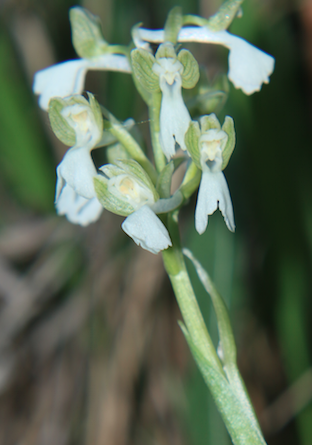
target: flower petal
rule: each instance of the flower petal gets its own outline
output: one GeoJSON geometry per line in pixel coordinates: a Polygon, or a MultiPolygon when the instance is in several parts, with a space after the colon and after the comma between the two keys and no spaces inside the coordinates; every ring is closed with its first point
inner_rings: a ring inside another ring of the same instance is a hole
{"type": "Polygon", "coordinates": [[[84,81],[87,70],[110,70],[131,73],[131,67],[126,57],[122,55],[108,54],[89,59],[78,59],[65,62],[51,66],[40,71],[35,74],[33,88],[34,93],[40,95],[39,100],[39,106],[47,111],[49,102],[52,97],[65,97],[74,94],[81,94],[84,88],[84,81]]]}
{"type": "Polygon", "coordinates": [[[102,206],[96,198],[86,199],[76,193],[73,188],[66,184],[63,188],[56,202],[56,210],[59,215],[65,215],[71,223],[78,224],[82,226],[86,226],[91,223],[95,222],[100,216],[103,210],[102,206]]]}
{"type": "Polygon", "coordinates": [[[263,83],[269,83],[269,77],[272,73],[274,69],[274,58],[266,53],[260,50],[243,39],[226,31],[214,32],[205,27],[188,27],[181,30],[179,37],[179,41],[193,41],[205,43],[220,44],[230,49],[229,58],[229,67],[228,78],[232,81],[236,88],[241,88],[247,94],[251,94],[260,90],[263,83]]]}
{"type": "Polygon", "coordinates": [[[67,151],[62,161],[57,168],[56,200],[57,201],[66,182],[76,193],[87,199],[93,198],[96,196],[93,183],[93,178],[97,173],[88,148],[84,147],[76,148],[75,146],[67,151]]]}
{"type": "Polygon", "coordinates": [[[51,98],[56,97],[65,97],[74,94],[79,94],[83,91],[85,76],[89,65],[87,60],[83,59],[79,59],[61,63],[47,68],[40,71],[35,74],[33,88],[34,93],[39,95],[39,104],[42,109],[47,110],[51,98]]]}
{"type": "Polygon", "coordinates": [[[228,48],[230,48],[229,57],[229,67],[228,78],[232,81],[236,88],[241,88],[245,94],[249,95],[260,90],[263,83],[269,83],[269,77],[272,73],[274,69],[274,58],[242,39],[236,36],[227,33],[228,48]]]}
{"type": "MultiPolygon", "coordinates": [[[[229,67],[228,78],[232,81],[236,88],[240,88],[248,95],[260,90],[263,83],[268,83],[269,77],[272,73],[274,69],[274,58],[266,53],[260,50],[243,39],[224,30],[216,32],[212,31],[207,27],[199,27],[189,26],[181,29],[178,36],[178,42],[196,42],[203,43],[220,44],[226,47],[230,50],[229,59],[229,67]]],[[[137,29],[141,39],[150,42],[163,42],[164,38],[164,32],[158,30],[154,31],[141,28],[137,29]]]]}
{"type": "Polygon", "coordinates": [[[195,226],[198,233],[201,234],[205,232],[208,222],[208,215],[213,214],[218,206],[223,216],[226,224],[229,230],[233,232],[235,229],[233,210],[229,189],[224,175],[222,172],[214,173],[207,171],[203,172],[197,199],[195,214],[195,226]]]}
{"type": "Polygon", "coordinates": [[[182,149],[186,150],[184,139],[185,134],[188,128],[191,119],[182,97],[181,86],[182,82],[179,74],[172,85],[169,85],[164,78],[161,78],[160,85],[162,92],[162,99],[160,113],[160,142],[164,153],[168,160],[175,154],[175,141],[179,144],[182,149]]]}
{"type": "Polygon", "coordinates": [[[136,244],[140,246],[144,249],[156,254],[172,245],[169,234],[165,226],[150,208],[146,205],[145,205],[127,217],[122,224],[122,229],[134,240],[136,244]]]}

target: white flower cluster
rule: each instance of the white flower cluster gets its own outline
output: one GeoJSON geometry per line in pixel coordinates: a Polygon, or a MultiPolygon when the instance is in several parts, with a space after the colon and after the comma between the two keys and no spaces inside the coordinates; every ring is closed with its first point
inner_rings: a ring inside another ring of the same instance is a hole
{"type": "MultiPolygon", "coordinates": [[[[189,51],[183,50],[176,54],[174,44],[166,39],[166,30],[149,30],[136,27],[133,33],[135,48],[132,52],[130,61],[126,51],[106,44],[92,15],[82,8],[76,7],[71,10],[73,40],[78,54],[82,55],[81,59],[69,61],[44,69],[35,75],[33,90],[39,97],[39,105],[49,112],[52,127],[61,140],[71,146],[57,168],[57,178],[55,204],[58,213],[67,217],[70,221],[84,226],[97,220],[104,208],[127,217],[122,225],[123,230],[139,245],[155,254],[172,244],[167,228],[155,213],[164,213],[182,202],[181,195],[161,197],[155,187],[156,181],[152,181],[142,166],[141,158],[116,161],[97,170],[90,154],[93,149],[107,144],[103,130],[103,115],[93,96],[89,93],[89,101],[79,94],[83,92],[85,75],[88,70],[109,70],[130,73],[142,80],[149,95],[161,94],[161,103],[159,111],[159,143],[168,161],[175,155],[177,145],[188,154],[202,173],[195,214],[195,225],[198,232],[203,233],[207,226],[208,218],[219,206],[229,230],[234,231],[235,227],[232,204],[228,187],[222,171],[225,167],[233,150],[235,141],[234,128],[228,117],[222,128],[214,114],[200,119],[201,126],[192,120],[182,96],[182,88],[192,88],[197,83],[199,75],[197,63],[189,51]],[[75,20],[80,24],[87,23],[88,41],[81,41],[75,20]],[[149,43],[159,43],[158,51],[153,57],[149,43]]],[[[241,88],[247,95],[259,90],[263,83],[267,83],[274,68],[274,59],[240,38],[224,30],[213,31],[206,26],[181,26],[177,32],[176,43],[193,42],[220,44],[229,49],[229,69],[228,76],[236,88],[241,88]]]]}

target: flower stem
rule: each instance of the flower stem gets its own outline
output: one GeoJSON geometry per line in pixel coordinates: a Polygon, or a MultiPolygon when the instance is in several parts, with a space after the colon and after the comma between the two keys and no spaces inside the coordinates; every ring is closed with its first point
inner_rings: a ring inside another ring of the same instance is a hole
{"type": "Polygon", "coordinates": [[[189,345],[195,360],[200,370],[218,408],[234,445],[266,445],[252,408],[247,401],[249,400],[243,383],[235,372],[235,379],[228,379],[229,372],[225,372],[208,332],[194,293],[184,261],[178,228],[178,211],[168,214],[167,226],[172,240],[172,246],[162,252],[165,268],[169,276],[185,324],[179,323],[189,345]]]}
{"type": "Polygon", "coordinates": [[[215,348],[208,332],[189,278],[181,248],[177,222],[176,221],[176,214],[168,214],[168,226],[173,246],[167,249],[162,252],[165,268],[168,274],[187,329],[195,345],[205,357],[208,355],[213,365],[219,369],[222,374],[224,374],[221,363],[216,353],[215,348]]]}

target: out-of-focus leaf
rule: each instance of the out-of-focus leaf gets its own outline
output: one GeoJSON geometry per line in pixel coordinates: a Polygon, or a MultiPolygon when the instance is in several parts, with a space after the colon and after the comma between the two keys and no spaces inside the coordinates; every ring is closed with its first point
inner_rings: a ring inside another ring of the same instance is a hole
{"type": "Polygon", "coordinates": [[[0,33],[0,98],[0,175],[6,186],[23,204],[31,207],[36,210],[45,211],[52,208],[54,193],[54,165],[52,157],[49,152],[47,142],[38,122],[38,118],[35,108],[35,103],[27,87],[12,44],[8,35],[2,25],[0,33]]]}

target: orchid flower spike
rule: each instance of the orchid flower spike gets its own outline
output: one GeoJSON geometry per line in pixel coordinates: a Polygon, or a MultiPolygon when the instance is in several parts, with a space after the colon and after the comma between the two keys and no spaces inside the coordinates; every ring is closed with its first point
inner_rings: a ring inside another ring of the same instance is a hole
{"type": "Polygon", "coordinates": [[[199,78],[199,70],[197,62],[189,51],[181,50],[177,55],[172,43],[167,42],[159,46],[159,47],[154,57],[148,50],[140,48],[136,49],[131,52],[132,67],[135,75],[147,91],[154,93],[161,91],[162,95],[160,113],[160,129],[159,138],[162,149],[168,160],[175,154],[175,145],[177,142],[183,150],[187,150],[183,138],[191,120],[190,115],[185,105],[182,95],[182,88],[193,88],[196,84],[199,78]]]}
{"type": "Polygon", "coordinates": [[[93,183],[93,177],[97,175],[97,171],[92,160],[90,153],[102,137],[103,129],[103,121],[100,109],[98,104],[91,93],[89,93],[89,102],[82,96],[75,95],[64,99],[58,98],[51,99],[49,110],[49,116],[52,128],[59,139],[67,145],[73,146],[66,153],[63,159],[56,169],[57,175],[55,202],[57,213],[61,215],[66,215],[67,219],[72,222],[84,226],[98,219],[103,209],[96,196],[93,183]]]}
{"type": "Polygon", "coordinates": [[[125,52],[124,48],[117,46],[109,46],[102,36],[99,20],[85,9],[80,7],[75,7],[70,9],[70,20],[71,24],[73,45],[80,59],[67,61],[44,69],[36,73],[34,78],[33,89],[34,93],[39,95],[39,106],[45,110],[48,109],[50,99],[54,97],[65,97],[75,94],[82,94],[84,87],[85,77],[88,70],[110,70],[131,73],[131,68],[126,56],[120,53],[125,52]]]}
{"type": "Polygon", "coordinates": [[[233,151],[235,143],[235,133],[233,119],[227,116],[222,128],[215,114],[200,117],[200,127],[198,122],[192,121],[186,134],[185,139],[188,151],[197,167],[202,170],[202,176],[199,189],[195,213],[195,226],[198,233],[201,234],[205,232],[208,222],[208,215],[213,214],[218,207],[223,215],[226,225],[230,231],[234,231],[235,227],[232,203],[227,183],[224,175],[222,171],[226,166],[233,151]]]}
{"type": "Polygon", "coordinates": [[[151,208],[160,198],[149,177],[141,166],[135,160],[118,160],[115,165],[109,163],[100,168],[102,175],[98,175],[94,179],[95,188],[97,196],[103,207],[112,212],[127,217],[122,224],[122,228],[136,243],[144,249],[156,254],[172,245],[169,234],[166,228],[151,208]]]}

